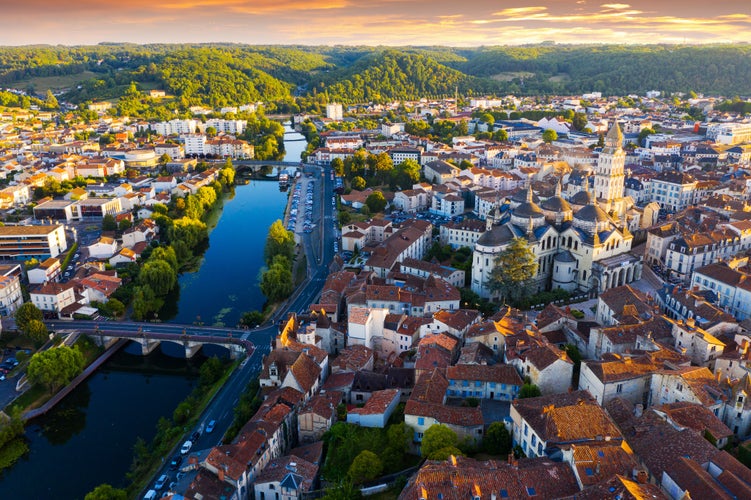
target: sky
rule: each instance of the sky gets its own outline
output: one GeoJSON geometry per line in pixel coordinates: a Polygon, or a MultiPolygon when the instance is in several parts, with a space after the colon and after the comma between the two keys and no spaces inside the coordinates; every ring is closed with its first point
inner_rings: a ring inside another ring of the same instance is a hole
{"type": "Polygon", "coordinates": [[[75,45],[105,42],[168,43],[230,42],[255,44],[354,45],[439,45],[454,46],[515,45],[553,41],[557,43],[712,43],[751,42],[751,0],[714,1],[698,0],[634,0],[627,3],[606,3],[588,0],[524,0],[512,2],[499,0],[279,0],[23,0],[4,4],[0,21],[0,45],[54,44],[75,45]]]}

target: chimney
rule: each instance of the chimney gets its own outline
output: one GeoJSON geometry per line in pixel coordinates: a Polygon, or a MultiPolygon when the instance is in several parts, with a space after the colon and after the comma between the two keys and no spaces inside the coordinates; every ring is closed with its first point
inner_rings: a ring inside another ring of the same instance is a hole
{"type": "Polygon", "coordinates": [[[695,326],[695,319],[692,317],[686,319],[686,324],[688,327],[693,329],[695,326]]]}
{"type": "Polygon", "coordinates": [[[740,351],[741,354],[745,355],[748,351],[749,343],[747,339],[744,339],[741,344],[740,351]]]}
{"type": "Polygon", "coordinates": [[[648,477],[647,472],[643,470],[639,470],[636,476],[636,479],[639,484],[646,484],[648,479],[648,477]]]}
{"type": "Polygon", "coordinates": [[[457,462],[456,457],[452,454],[451,456],[450,454],[450,459],[453,466],[455,467],[457,466],[457,462]]]}
{"type": "Polygon", "coordinates": [[[642,416],[643,412],[643,405],[641,404],[636,404],[634,410],[634,416],[638,418],[642,416]]]}
{"type": "Polygon", "coordinates": [[[220,466],[217,470],[217,477],[220,482],[224,482],[225,480],[225,475],[224,471],[220,466]]]}
{"type": "Polygon", "coordinates": [[[511,452],[509,452],[507,461],[508,463],[508,465],[513,465],[514,460],[514,456],[513,451],[511,452]]]}

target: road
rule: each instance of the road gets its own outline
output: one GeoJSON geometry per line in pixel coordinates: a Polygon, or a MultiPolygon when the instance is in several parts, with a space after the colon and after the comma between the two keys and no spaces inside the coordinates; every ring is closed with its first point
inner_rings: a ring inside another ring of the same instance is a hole
{"type": "MultiPolygon", "coordinates": [[[[308,166],[305,171],[315,171],[317,196],[316,200],[320,222],[312,233],[303,233],[301,240],[307,259],[308,269],[307,278],[288,301],[280,307],[274,316],[272,325],[246,331],[217,328],[176,325],[165,323],[149,323],[145,324],[133,323],[100,322],[100,329],[117,328],[124,324],[129,328],[143,327],[155,332],[185,328],[187,333],[199,335],[203,332],[214,334],[218,331],[227,333],[231,331],[240,333],[255,344],[255,350],[231,376],[202,415],[198,428],[216,419],[216,429],[212,434],[203,433],[191,449],[198,450],[209,448],[217,444],[234,419],[233,409],[247,385],[252,380],[257,377],[261,369],[263,357],[271,351],[271,342],[278,333],[278,321],[285,319],[288,312],[296,312],[307,311],[309,305],[317,299],[328,274],[328,265],[334,254],[333,247],[336,236],[333,230],[334,210],[330,200],[333,194],[334,183],[329,174],[330,169],[323,170],[319,167],[308,166]]],[[[169,457],[165,457],[165,466],[160,469],[152,480],[149,487],[153,486],[154,480],[162,474],[168,474],[172,482],[175,478],[175,472],[169,470],[169,457]]],[[[196,429],[192,429],[186,435],[186,439],[196,429]]],[[[72,324],[65,322],[55,322],[65,325],[72,324]]],[[[173,449],[173,455],[180,452],[173,449]]]]}

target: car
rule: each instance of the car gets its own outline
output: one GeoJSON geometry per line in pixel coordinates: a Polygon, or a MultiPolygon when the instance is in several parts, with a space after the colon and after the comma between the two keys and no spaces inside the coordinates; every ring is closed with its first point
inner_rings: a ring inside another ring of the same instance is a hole
{"type": "Polygon", "coordinates": [[[196,441],[200,438],[201,433],[197,430],[198,431],[194,431],[191,436],[191,441],[195,442],[196,441]]]}
{"type": "Polygon", "coordinates": [[[169,476],[165,474],[162,474],[158,479],[154,485],[154,489],[158,491],[162,489],[166,485],[169,480],[169,476]]]}
{"type": "Polygon", "coordinates": [[[216,422],[215,420],[210,420],[212,421],[209,421],[205,429],[206,434],[207,433],[209,433],[213,432],[214,428],[215,428],[216,422]]]}
{"type": "Polygon", "coordinates": [[[190,450],[191,449],[193,444],[191,440],[186,440],[183,444],[179,452],[183,455],[187,454],[190,450]]]}
{"type": "Polygon", "coordinates": [[[0,374],[0,381],[4,381],[6,378],[5,374],[0,374]]]}
{"type": "Polygon", "coordinates": [[[175,455],[172,459],[170,463],[170,469],[174,470],[178,468],[182,462],[183,458],[179,455],[175,455]]]}

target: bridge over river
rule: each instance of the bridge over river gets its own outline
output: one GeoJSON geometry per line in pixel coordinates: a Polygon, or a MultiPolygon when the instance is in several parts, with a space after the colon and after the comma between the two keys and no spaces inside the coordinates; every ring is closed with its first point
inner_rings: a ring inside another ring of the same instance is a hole
{"type": "Polygon", "coordinates": [[[120,339],[127,339],[141,344],[143,355],[151,352],[163,342],[172,342],[184,346],[186,359],[194,356],[204,344],[212,344],[227,347],[232,358],[252,355],[255,346],[248,338],[254,333],[264,333],[270,327],[251,330],[184,325],[168,323],[114,322],[105,321],[101,322],[81,321],[51,321],[46,323],[49,329],[58,333],[75,332],[85,333],[105,348],[120,339]]]}

